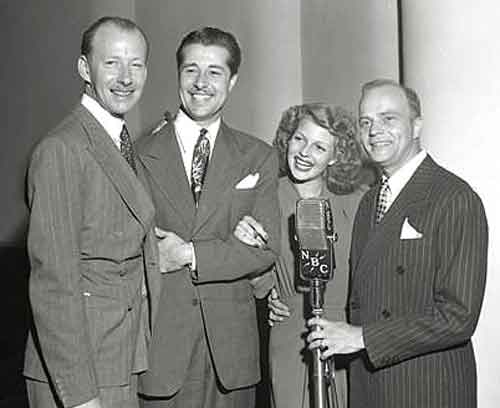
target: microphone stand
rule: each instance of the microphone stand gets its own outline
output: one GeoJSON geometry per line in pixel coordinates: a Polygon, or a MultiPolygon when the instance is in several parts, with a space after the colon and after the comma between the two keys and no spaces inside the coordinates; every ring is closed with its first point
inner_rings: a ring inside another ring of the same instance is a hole
{"type": "MultiPolygon", "coordinates": [[[[317,408],[333,408],[338,406],[334,375],[334,364],[333,357],[327,361],[321,360],[321,348],[315,348],[312,352],[313,356],[312,373],[311,377],[313,383],[314,405],[317,408]],[[328,384],[331,388],[331,393],[327,395],[327,390],[328,384]]],[[[310,281],[310,304],[313,316],[321,318],[323,314],[324,294],[326,284],[322,280],[315,278],[310,281]]],[[[314,326],[311,330],[319,330],[319,326],[314,326]]]]}
{"type": "MultiPolygon", "coordinates": [[[[334,230],[331,208],[328,200],[310,198],[297,201],[296,220],[296,239],[299,249],[299,276],[310,283],[309,300],[313,316],[321,318],[323,314],[324,296],[327,281],[332,280],[335,267],[335,260],[333,244],[337,239],[337,235],[334,230]],[[302,235],[303,240],[299,239],[302,235]]],[[[338,400],[335,387],[333,358],[326,361],[321,359],[321,348],[316,348],[312,351],[313,359],[310,378],[312,383],[313,400],[315,408],[338,408],[338,400]],[[331,393],[326,392],[329,385],[331,393]]],[[[311,330],[316,331],[320,328],[315,326],[311,330]]]]}

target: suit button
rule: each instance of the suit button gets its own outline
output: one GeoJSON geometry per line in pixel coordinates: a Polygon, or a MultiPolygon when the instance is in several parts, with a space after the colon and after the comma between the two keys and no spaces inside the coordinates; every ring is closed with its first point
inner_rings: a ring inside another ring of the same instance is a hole
{"type": "Polygon", "coordinates": [[[391,314],[391,312],[389,310],[385,309],[383,309],[381,313],[384,318],[386,319],[390,318],[391,314]]]}
{"type": "Polygon", "coordinates": [[[400,266],[397,266],[396,270],[397,274],[401,275],[405,273],[405,270],[403,266],[402,265],[398,265],[400,266]]]}
{"type": "Polygon", "coordinates": [[[192,304],[193,306],[197,306],[199,304],[199,300],[197,298],[193,298],[195,299],[192,299],[192,304]]]}

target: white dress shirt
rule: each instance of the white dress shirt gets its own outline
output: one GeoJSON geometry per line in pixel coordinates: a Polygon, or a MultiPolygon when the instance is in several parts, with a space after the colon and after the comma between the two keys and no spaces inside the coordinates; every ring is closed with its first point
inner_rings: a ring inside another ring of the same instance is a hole
{"type": "Polygon", "coordinates": [[[86,94],[82,95],[81,103],[95,118],[103,127],[120,151],[120,142],[121,144],[120,135],[125,121],[121,119],[114,116],[107,111],[94,99],[86,94]]]}
{"type": "MultiPolygon", "coordinates": [[[[185,169],[186,175],[190,184],[191,184],[191,169],[194,149],[199,136],[200,132],[203,127],[199,125],[194,121],[185,113],[181,110],[179,110],[174,121],[174,126],[177,140],[185,169]]],[[[221,121],[219,117],[216,121],[205,127],[204,127],[207,131],[206,135],[210,143],[210,158],[212,155],[216,137],[220,127],[221,121]]]]}
{"type": "MultiPolygon", "coordinates": [[[[190,185],[191,185],[191,171],[194,149],[202,128],[205,128],[207,131],[206,135],[210,143],[210,150],[209,161],[212,155],[215,143],[215,140],[221,124],[220,116],[216,121],[205,127],[202,127],[190,118],[185,112],[180,109],[177,114],[174,121],[174,126],[177,142],[179,146],[187,178],[190,185]]],[[[192,270],[196,270],[196,257],[193,243],[191,241],[190,244],[193,256],[190,266],[192,270]]]]}
{"type": "Polygon", "coordinates": [[[417,169],[423,161],[427,155],[427,153],[423,148],[418,154],[411,159],[393,174],[388,180],[390,192],[388,199],[387,207],[386,212],[390,207],[404,187],[417,169]]]}

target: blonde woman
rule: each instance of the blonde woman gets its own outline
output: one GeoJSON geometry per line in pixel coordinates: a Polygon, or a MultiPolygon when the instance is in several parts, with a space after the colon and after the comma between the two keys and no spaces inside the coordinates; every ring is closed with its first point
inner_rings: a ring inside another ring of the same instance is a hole
{"type": "MultiPolygon", "coordinates": [[[[335,229],[339,237],[335,246],[336,266],[333,280],[327,284],[325,293],[324,316],[329,319],[344,320],[348,286],[348,259],[353,219],[363,191],[357,187],[362,163],[359,146],[356,140],[356,123],[353,117],[340,108],[332,108],[322,102],[291,107],[284,112],[273,143],[279,152],[282,175],[278,192],[282,216],[281,223],[282,234],[281,255],[273,270],[253,280],[258,298],[268,296],[269,312],[269,322],[271,326],[269,351],[272,403],[275,408],[307,408],[311,405],[309,391],[309,368],[310,354],[305,347],[306,319],[311,316],[308,307],[308,283],[300,280],[295,265],[296,246],[293,230],[296,203],[298,199],[315,197],[328,199],[332,209],[335,229]]],[[[251,217],[244,217],[235,230],[235,236],[249,245],[264,246],[266,233],[258,222],[251,217]],[[264,239],[260,238],[253,231],[258,232],[264,239]]],[[[340,368],[336,373],[336,386],[340,407],[347,407],[345,369],[340,368]]]]}

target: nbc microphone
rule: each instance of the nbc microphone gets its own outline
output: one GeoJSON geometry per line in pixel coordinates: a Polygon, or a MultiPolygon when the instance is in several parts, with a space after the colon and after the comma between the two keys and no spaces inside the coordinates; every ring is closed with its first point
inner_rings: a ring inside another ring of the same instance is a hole
{"type": "Polygon", "coordinates": [[[295,227],[299,250],[298,259],[300,277],[304,280],[308,281],[317,280],[326,282],[332,279],[335,266],[335,260],[333,244],[335,240],[332,213],[328,200],[315,198],[297,200],[296,211],[295,227]]]}
{"type": "MultiPolygon", "coordinates": [[[[298,257],[299,274],[302,279],[310,283],[309,301],[313,316],[321,318],[323,313],[324,293],[327,282],[332,279],[335,266],[335,261],[333,243],[335,238],[331,208],[328,200],[314,198],[297,200],[295,226],[299,250],[298,257]]],[[[321,357],[321,351],[318,347],[312,350],[311,382],[315,408],[324,408],[339,405],[333,405],[333,401],[337,401],[334,373],[334,367],[333,360],[323,361],[321,357]],[[330,394],[327,390],[329,386],[330,394]]],[[[319,330],[319,326],[312,326],[312,330],[319,330]]]]}

